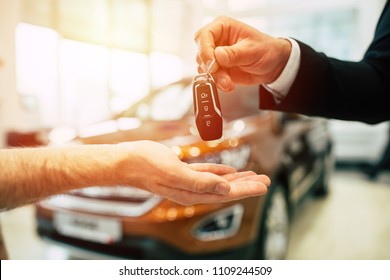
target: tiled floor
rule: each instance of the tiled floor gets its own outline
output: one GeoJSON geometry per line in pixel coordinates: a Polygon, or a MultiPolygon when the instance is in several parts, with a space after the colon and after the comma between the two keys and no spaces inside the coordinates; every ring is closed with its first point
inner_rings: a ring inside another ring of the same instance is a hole
{"type": "MultiPolygon", "coordinates": [[[[287,259],[390,259],[390,173],[382,174],[376,182],[369,181],[361,173],[354,171],[337,171],[332,179],[330,194],[324,199],[310,199],[304,202],[294,217],[289,250],[287,259]]],[[[39,239],[34,230],[34,215],[32,206],[28,206],[0,214],[5,239],[11,259],[58,259],[81,258],[95,259],[100,257],[80,252],[76,255],[70,254],[69,250],[50,244],[50,245],[39,239]]]]}
{"type": "Polygon", "coordinates": [[[332,187],[328,197],[321,200],[309,200],[303,205],[296,214],[292,229],[288,259],[351,259],[355,260],[382,259],[390,260],[390,173],[381,174],[376,182],[370,182],[362,173],[347,171],[338,171],[331,182],[332,187]]]}

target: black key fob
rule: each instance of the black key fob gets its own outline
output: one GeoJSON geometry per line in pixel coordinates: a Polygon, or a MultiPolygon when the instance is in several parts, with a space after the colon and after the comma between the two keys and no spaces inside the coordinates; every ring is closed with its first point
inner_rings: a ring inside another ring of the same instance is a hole
{"type": "Polygon", "coordinates": [[[198,75],[194,77],[193,82],[193,88],[194,110],[197,128],[199,133],[202,140],[207,141],[216,140],[222,138],[223,122],[221,108],[219,101],[218,93],[217,88],[211,74],[207,73],[203,73],[198,75]]]}

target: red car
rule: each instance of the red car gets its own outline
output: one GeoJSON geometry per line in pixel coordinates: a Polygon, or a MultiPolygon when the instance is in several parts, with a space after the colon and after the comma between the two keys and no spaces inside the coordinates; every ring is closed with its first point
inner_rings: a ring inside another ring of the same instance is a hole
{"type": "Polygon", "coordinates": [[[240,87],[232,94],[219,93],[224,121],[223,139],[205,142],[200,139],[195,126],[193,111],[191,79],[186,79],[154,91],[126,111],[110,120],[87,127],[72,140],[85,144],[115,143],[145,139],[158,141],[172,148],[184,162],[206,162],[221,163],[233,166],[240,170],[250,170],[270,176],[272,184],[266,196],[248,198],[227,203],[182,206],[148,192],[129,186],[108,187],[97,186],[75,191],[48,199],[37,204],[36,209],[38,234],[46,239],[109,256],[136,259],[284,259],[287,247],[292,213],[306,195],[311,194],[323,195],[327,193],[328,180],[332,170],[332,145],[325,120],[267,111],[258,110],[258,87],[240,87]]]}

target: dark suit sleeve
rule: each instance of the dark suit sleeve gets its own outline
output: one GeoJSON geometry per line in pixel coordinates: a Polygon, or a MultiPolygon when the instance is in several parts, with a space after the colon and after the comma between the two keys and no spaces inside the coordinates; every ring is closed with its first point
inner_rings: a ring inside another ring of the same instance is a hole
{"type": "Polygon", "coordinates": [[[313,116],[350,120],[362,121],[368,123],[377,123],[383,121],[390,120],[390,11],[389,2],[387,2],[377,26],[374,38],[363,59],[358,62],[343,61],[327,57],[325,54],[317,52],[303,43],[298,41],[301,51],[301,64],[296,78],[287,96],[279,104],[275,104],[272,96],[264,87],[260,87],[260,108],[297,113],[313,116]]]}

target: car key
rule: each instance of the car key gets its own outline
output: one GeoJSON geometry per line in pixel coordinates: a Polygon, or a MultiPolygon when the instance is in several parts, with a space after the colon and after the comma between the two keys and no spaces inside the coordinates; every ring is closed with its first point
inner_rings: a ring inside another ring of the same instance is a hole
{"type": "MultiPolygon", "coordinates": [[[[213,78],[211,74],[207,70],[207,72],[195,76],[193,80],[193,88],[194,110],[197,128],[199,133],[202,140],[207,141],[216,140],[222,137],[222,132],[223,124],[221,108],[219,101],[218,93],[216,85],[213,78]]],[[[213,62],[209,68],[210,70],[213,64],[213,62]]]]}

